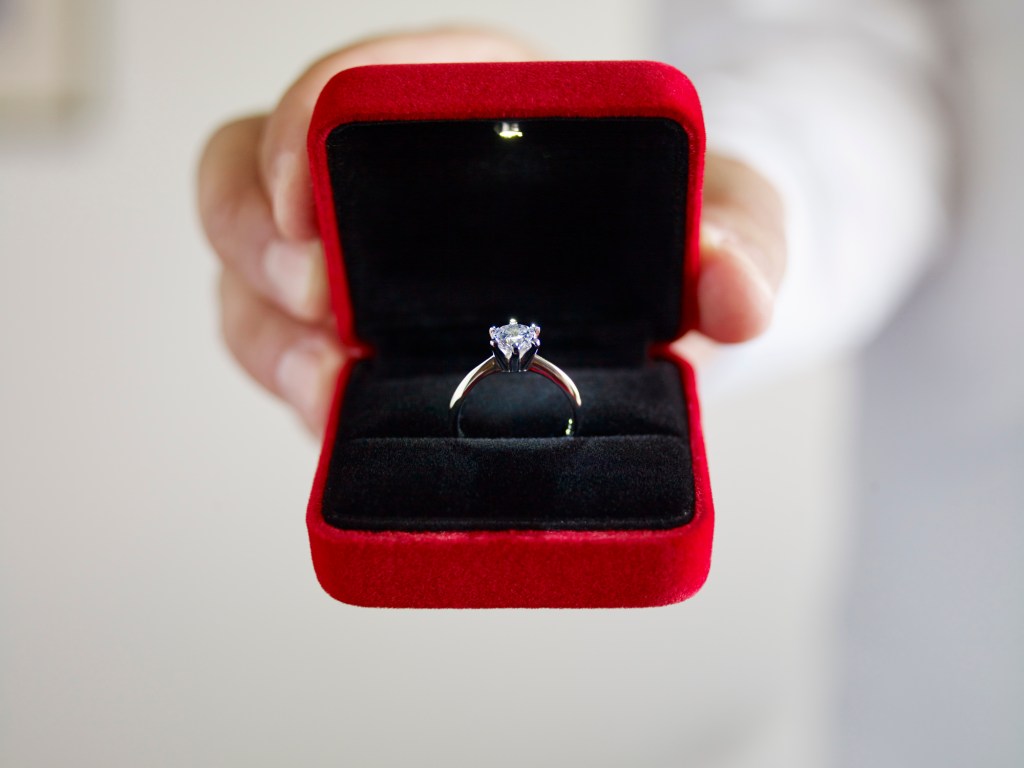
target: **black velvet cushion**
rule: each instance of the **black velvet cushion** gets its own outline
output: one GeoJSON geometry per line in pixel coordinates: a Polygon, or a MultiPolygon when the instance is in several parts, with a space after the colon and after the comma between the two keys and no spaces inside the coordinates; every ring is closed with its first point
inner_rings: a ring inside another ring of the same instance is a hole
{"type": "Polygon", "coordinates": [[[684,395],[675,363],[649,360],[650,343],[677,337],[680,327],[687,158],[686,135],[675,122],[663,119],[521,120],[522,138],[501,138],[493,121],[376,123],[341,126],[329,136],[328,153],[344,262],[358,337],[374,346],[376,356],[358,364],[345,391],[323,501],[326,522],[343,529],[416,531],[532,529],[665,529],[685,524],[693,514],[694,487],[684,395]],[[467,400],[462,419],[467,438],[451,438],[447,402],[462,376],[489,353],[487,329],[512,317],[541,325],[541,354],[568,371],[580,389],[584,405],[576,438],[559,437],[570,409],[559,388],[537,375],[494,375],[481,382],[467,400]]]}
{"type": "Polygon", "coordinates": [[[634,368],[568,370],[584,397],[579,433],[573,439],[556,436],[570,410],[564,396],[555,386],[538,375],[494,375],[481,382],[466,401],[462,425],[470,438],[450,438],[447,403],[462,374],[390,377],[379,374],[372,362],[360,364],[349,380],[324,497],[323,514],[328,523],[340,528],[374,530],[661,529],[683,525],[692,515],[694,495],[688,431],[678,369],[674,363],[663,361],[634,368]]]}
{"type": "MultiPolygon", "coordinates": [[[[686,423],[678,368],[666,360],[629,368],[571,368],[567,371],[585,397],[577,437],[628,435],[686,435],[686,423]]],[[[448,403],[464,372],[430,375],[389,376],[381,374],[372,360],[360,364],[349,379],[337,439],[398,437],[419,438],[450,437],[448,403]]],[[[567,399],[558,387],[537,374],[488,376],[477,385],[464,404],[462,423],[465,434],[474,437],[505,438],[557,436],[571,411],[567,399]]]]}

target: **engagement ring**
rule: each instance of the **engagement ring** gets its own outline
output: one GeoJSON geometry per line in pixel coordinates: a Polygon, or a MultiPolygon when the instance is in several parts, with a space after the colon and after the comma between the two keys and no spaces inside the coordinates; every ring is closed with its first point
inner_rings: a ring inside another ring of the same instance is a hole
{"type": "Polygon", "coordinates": [[[450,414],[452,430],[457,437],[464,437],[461,426],[461,415],[464,402],[470,392],[483,378],[496,373],[536,373],[546,378],[558,386],[568,399],[572,410],[572,414],[564,431],[565,436],[570,437],[577,431],[579,419],[578,410],[582,403],[579,391],[574,383],[564,371],[538,355],[540,327],[534,324],[526,325],[518,323],[513,317],[507,325],[489,328],[490,345],[494,354],[469,372],[454,391],[450,403],[450,414]]]}

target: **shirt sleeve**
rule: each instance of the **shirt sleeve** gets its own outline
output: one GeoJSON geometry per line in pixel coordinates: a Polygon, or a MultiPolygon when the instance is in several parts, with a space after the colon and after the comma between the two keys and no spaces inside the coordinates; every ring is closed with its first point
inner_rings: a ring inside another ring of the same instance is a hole
{"type": "Polygon", "coordinates": [[[949,138],[943,103],[943,52],[932,3],[905,0],[869,0],[858,2],[831,0],[775,0],[758,3],[714,0],[662,0],[664,45],[669,60],[692,78],[703,103],[709,150],[747,162],[778,186],[785,202],[788,262],[772,325],[762,337],[748,344],[724,348],[703,377],[712,389],[727,389],[858,346],[870,338],[894,311],[925,268],[945,232],[949,138]]]}

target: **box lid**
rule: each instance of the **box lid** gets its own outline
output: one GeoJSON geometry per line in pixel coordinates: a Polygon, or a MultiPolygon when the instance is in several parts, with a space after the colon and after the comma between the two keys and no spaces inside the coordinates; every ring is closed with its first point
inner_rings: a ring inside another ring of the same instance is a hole
{"type": "Polygon", "coordinates": [[[349,346],[375,350],[379,357],[449,364],[462,355],[479,356],[488,326],[516,318],[543,325],[545,342],[557,345],[563,363],[616,364],[643,357],[651,343],[671,341],[693,325],[699,207],[705,137],[699,105],[690,81],[671,66],[650,62],[530,62],[362,67],[341,72],[324,89],[315,110],[308,140],[317,206],[341,340],[349,346]]]}

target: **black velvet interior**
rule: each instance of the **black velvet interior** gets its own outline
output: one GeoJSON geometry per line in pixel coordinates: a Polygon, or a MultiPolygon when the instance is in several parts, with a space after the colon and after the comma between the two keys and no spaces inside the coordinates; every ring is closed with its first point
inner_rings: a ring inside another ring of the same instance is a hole
{"type": "Polygon", "coordinates": [[[548,119],[517,122],[523,137],[506,139],[496,133],[496,121],[452,121],[349,124],[333,130],[328,140],[328,156],[357,335],[389,360],[420,358],[425,365],[479,349],[480,331],[511,316],[543,326],[545,340],[561,350],[561,362],[638,363],[648,342],[679,335],[683,221],[687,172],[687,139],[679,124],[666,119],[587,119],[548,119]]]}
{"type": "Polygon", "coordinates": [[[323,500],[323,517],[335,527],[368,530],[657,529],[681,526],[693,516],[694,492],[686,410],[678,370],[672,362],[648,360],[649,343],[677,336],[681,310],[687,146],[685,133],[672,120],[638,119],[519,121],[522,138],[500,138],[492,121],[373,123],[338,127],[328,139],[328,158],[357,334],[375,347],[375,357],[358,365],[347,386],[323,500]],[[452,392],[466,371],[489,354],[487,327],[505,323],[510,316],[543,326],[541,354],[569,371],[585,401],[576,438],[558,437],[570,409],[558,388],[536,375],[494,375],[481,382],[466,402],[462,421],[467,438],[451,438],[447,405],[452,392]]]}

